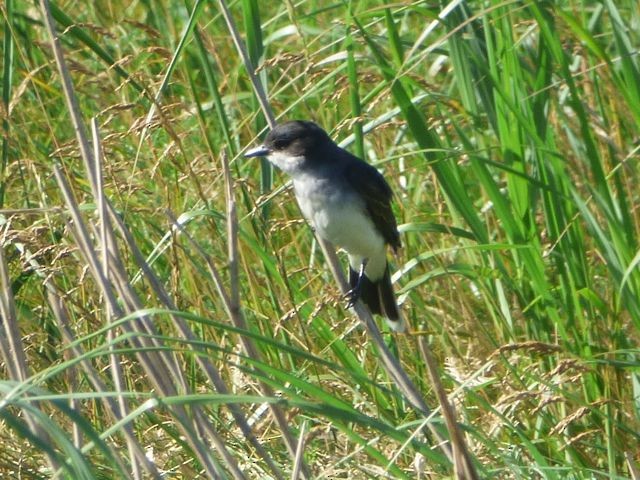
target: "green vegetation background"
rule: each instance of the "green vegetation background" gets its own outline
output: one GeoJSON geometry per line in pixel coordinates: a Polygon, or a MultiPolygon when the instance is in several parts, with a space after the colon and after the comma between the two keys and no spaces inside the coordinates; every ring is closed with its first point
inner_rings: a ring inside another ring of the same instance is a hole
{"type": "MultiPolygon", "coordinates": [[[[234,477],[233,460],[247,478],[289,477],[295,460],[283,443],[283,431],[262,408],[268,402],[281,405],[292,432],[305,438],[304,459],[314,478],[441,478],[454,475],[450,462],[420,432],[426,419],[410,408],[382,368],[370,340],[346,306],[283,177],[257,160],[243,160],[242,151],[265,135],[266,122],[218,1],[56,1],[51,9],[84,120],[96,118],[103,150],[103,190],[178,312],[174,315],[141,268],[130,244],[118,235],[123,272],[137,303],[114,287],[125,321],[109,327],[119,317],[110,307],[76,234],[53,169],[57,163],[68,178],[87,226],[96,224],[96,202],[81,158],[39,3],[6,0],[1,4],[3,36],[2,154],[0,175],[1,237],[9,276],[3,282],[3,320],[20,329],[22,360],[3,359],[0,406],[0,473],[23,478],[50,478],[55,467],[63,478],[117,478],[132,475],[132,450],[123,449],[125,424],[166,478],[205,478],[210,470],[234,477]],[[139,361],[142,349],[121,326],[132,319],[152,320],[159,352],[170,352],[189,389],[164,399],[139,361]],[[203,421],[219,433],[229,456],[214,448],[201,453],[176,425],[197,404],[203,421]],[[238,219],[238,288],[230,263],[223,155],[230,161],[238,219]],[[217,268],[223,286],[238,294],[248,333],[234,329],[205,257],[217,268]],[[203,355],[218,368],[229,393],[216,393],[197,358],[203,355]],[[237,403],[257,435],[257,443],[248,443],[227,406],[237,403]],[[104,407],[104,397],[125,399],[128,421],[116,421],[104,407]],[[239,335],[251,335],[260,353],[259,362],[239,348],[239,335]],[[188,342],[176,331],[174,316],[184,320],[195,336],[188,342]],[[25,379],[12,377],[12,362],[24,362],[25,379]],[[34,435],[26,416],[34,417],[47,435],[34,435]],[[117,387],[110,358],[120,366],[123,385],[117,387]],[[66,312],[69,330],[65,333],[54,305],[66,312]],[[87,362],[103,382],[101,389],[89,377],[87,362]],[[269,384],[274,396],[265,395],[258,382],[269,384]],[[172,218],[178,218],[185,232],[172,229],[172,218]]],[[[386,338],[429,405],[438,406],[415,338],[426,337],[482,478],[630,478],[639,455],[640,385],[638,354],[640,311],[638,150],[640,146],[640,6],[633,0],[577,1],[344,2],[239,0],[228,4],[275,114],[282,119],[313,119],[345,146],[379,168],[392,185],[404,249],[393,261],[395,287],[412,332],[386,338]]],[[[88,232],[99,246],[100,227],[88,232]]]]}

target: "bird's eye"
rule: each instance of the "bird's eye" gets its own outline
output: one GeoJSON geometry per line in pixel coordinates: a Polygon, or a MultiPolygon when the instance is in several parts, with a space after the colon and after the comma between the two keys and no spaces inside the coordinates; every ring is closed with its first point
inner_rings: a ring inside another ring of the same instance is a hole
{"type": "Polygon", "coordinates": [[[287,139],[283,138],[279,138],[274,141],[274,146],[276,150],[281,150],[287,147],[288,143],[287,139]]]}

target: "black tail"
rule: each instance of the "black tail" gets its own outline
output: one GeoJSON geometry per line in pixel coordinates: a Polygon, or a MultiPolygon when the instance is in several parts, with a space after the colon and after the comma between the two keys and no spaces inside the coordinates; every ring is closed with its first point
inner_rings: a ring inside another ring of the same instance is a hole
{"type": "MultiPolygon", "coordinates": [[[[400,314],[391,282],[389,268],[387,264],[383,277],[376,281],[372,281],[365,275],[362,279],[360,290],[360,298],[368,308],[372,314],[377,314],[386,317],[388,323],[392,330],[401,332],[404,331],[404,324],[403,319],[400,314]]],[[[358,273],[350,268],[349,271],[349,281],[351,289],[356,286],[358,279],[358,273]]]]}

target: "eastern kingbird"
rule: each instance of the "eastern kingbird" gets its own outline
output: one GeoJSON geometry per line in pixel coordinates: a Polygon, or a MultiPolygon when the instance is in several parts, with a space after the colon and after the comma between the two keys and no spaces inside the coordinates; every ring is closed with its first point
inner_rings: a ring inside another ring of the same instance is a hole
{"type": "Polygon", "coordinates": [[[246,152],[245,157],[265,157],[274,165],[292,177],[294,191],[303,215],[320,237],[345,250],[348,254],[350,291],[348,295],[350,307],[360,298],[372,313],[384,316],[393,331],[404,332],[405,325],[397,304],[392,287],[386,253],[387,243],[396,251],[401,245],[395,218],[391,209],[392,191],[385,179],[375,168],[338,146],[323,129],[313,122],[297,120],[279,124],[268,134],[263,144],[246,152]]]}

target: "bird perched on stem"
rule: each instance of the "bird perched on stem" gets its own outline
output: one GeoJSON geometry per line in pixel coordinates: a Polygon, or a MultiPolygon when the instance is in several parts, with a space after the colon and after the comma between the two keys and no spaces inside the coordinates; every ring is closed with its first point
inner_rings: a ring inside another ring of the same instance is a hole
{"type": "Polygon", "coordinates": [[[313,122],[297,120],[277,125],[267,136],[263,144],[246,152],[245,157],[265,157],[274,165],[292,177],[294,192],[304,217],[320,237],[348,252],[350,290],[347,295],[351,307],[360,298],[372,313],[384,316],[392,330],[402,332],[405,328],[404,320],[400,313],[392,287],[386,251],[387,244],[395,251],[401,246],[396,221],[391,209],[392,191],[385,179],[375,168],[338,146],[323,129],[313,122]]]}

